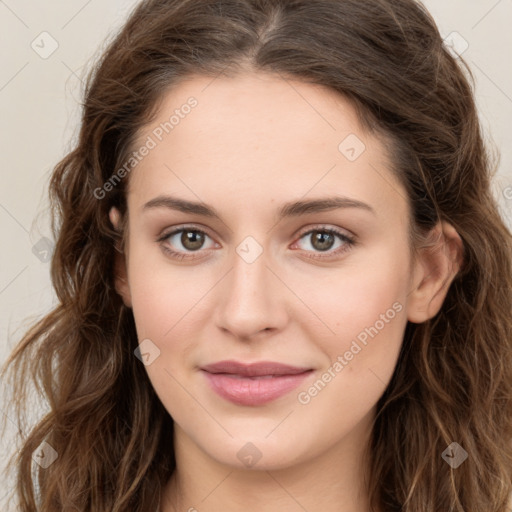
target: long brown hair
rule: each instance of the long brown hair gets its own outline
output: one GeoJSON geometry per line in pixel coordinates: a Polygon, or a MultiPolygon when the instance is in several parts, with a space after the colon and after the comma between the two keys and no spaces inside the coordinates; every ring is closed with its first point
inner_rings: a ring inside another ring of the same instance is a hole
{"type": "Polygon", "coordinates": [[[125,307],[114,288],[114,253],[118,237],[107,217],[112,205],[124,213],[127,176],[104,194],[98,193],[130,156],[138,130],[154,116],[163,92],[188,76],[238,72],[243,69],[272,73],[331,88],[353,101],[367,129],[387,137],[396,173],[406,189],[412,206],[414,234],[427,233],[440,219],[454,225],[464,244],[464,265],[450,287],[441,311],[428,322],[407,325],[400,355],[392,380],[379,402],[370,446],[371,472],[367,478],[372,510],[412,512],[505,512],[512,489],[512,361],[511,338],[512,285],[511,236],[499,214],[489,186],[493,171],[483,141],[474,102],[470,70],[446,49],[434,22],[421,4],[411,0],[145,0],[135,10],[90,74],[86,88],[81,129],[75,149],[56,166],[49,186],[56,246],[51,265],[51,278],[60,304],[25,335],[5,365],[12,382],[12,405],[21,423],[29,403],[29,383],[34,382],[48,406],[48,413],[22,435],[20,448],[13,463],[17,469],[16,492],[20,511],[152,512],[158,508],[162,488],[176,467],[172,444],[173,421],[155,394],[142,364],[133,354],[138,342],[131,310],[125,307]],[[44,469],[32,463],[32,455],[44,440],[59,454],[54,463],[44,469]],[[441,455],[454,440],[468,452],[468,460],[454,470],[441,455]]]}

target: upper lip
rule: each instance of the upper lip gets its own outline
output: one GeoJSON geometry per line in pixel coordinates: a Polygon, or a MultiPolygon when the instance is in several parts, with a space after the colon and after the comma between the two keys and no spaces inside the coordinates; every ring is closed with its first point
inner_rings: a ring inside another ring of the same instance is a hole
{"type": "Polygon", "coordinates": [[[248,364],[232,360],[226,360],[202,366],[201,369],[210,373],[223,373],[250,377],[255,376],[276,375],[274,376],[285,375],[293,375],[303,373],[312,369],[308,367],[298,367],[271,361],[262,361],[248,364]]]}

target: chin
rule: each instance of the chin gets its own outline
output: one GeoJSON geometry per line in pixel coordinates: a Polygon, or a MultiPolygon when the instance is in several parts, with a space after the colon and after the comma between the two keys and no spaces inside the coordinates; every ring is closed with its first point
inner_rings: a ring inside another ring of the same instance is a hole
{"type": "Polygon", "coordinates": [[[289,436],[282,436],[271,434],[267,437],[268,432],[253,435],[249,435],[246,431],[242,436],[226,437],[221,441],[212,442],[211,437],[202,447],[203,451],[219,463],[239,470],[255,470],[268,471],[285,469],[308,459],[304,451],[306,444],[303,440],[296,440],[289,436]],[[301,447],[301,451],[298,451],[297,447],[301,447]]]}

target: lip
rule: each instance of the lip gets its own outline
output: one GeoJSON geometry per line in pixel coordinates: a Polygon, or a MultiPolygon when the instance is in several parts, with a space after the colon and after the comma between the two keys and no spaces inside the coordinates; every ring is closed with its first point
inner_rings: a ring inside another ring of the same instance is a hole
{"type": "Polygon", "coordinates": [[[231,402],[239,405],[254,406],[266,404],[286,394],[298,386],[308,376],[314,371],[309,367],[299,367],[268,361],[264,361],[248,364],[230,360],[231,361],[222,361],[201,367],[202,372],[206,377],[211,388],[221,397],[231,402]]]}

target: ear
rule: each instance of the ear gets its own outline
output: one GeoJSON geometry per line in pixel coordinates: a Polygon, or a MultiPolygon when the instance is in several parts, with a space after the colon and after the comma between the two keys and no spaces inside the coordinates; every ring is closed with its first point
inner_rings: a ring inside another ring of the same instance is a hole
{"type": "MultiPolygon", "coordinates": [[[[125,305],[130,308],[132,307],[131,295],[128,281],[126,255],[116,244],[114,267],[115,277],[115,288],[117,292],[121,297],[125,305]]],[[[109,218],[115,230],[119,231],[121,216],[120,212],[114,207],[112,207],[109,212],[109,218]]]]}
{"type": "Polygon", "coordinates": [[[419,254],[414,263],[413,278],[413,289],[408,296],[407,311],[408,321],[415,323],[422,323],[435,316],[440,310],[452,282],[462,265],[464,251],[463,242],[454,227],[445,222],[440,222],[430,231],[428,245],[419,249],[419,254]]]}

